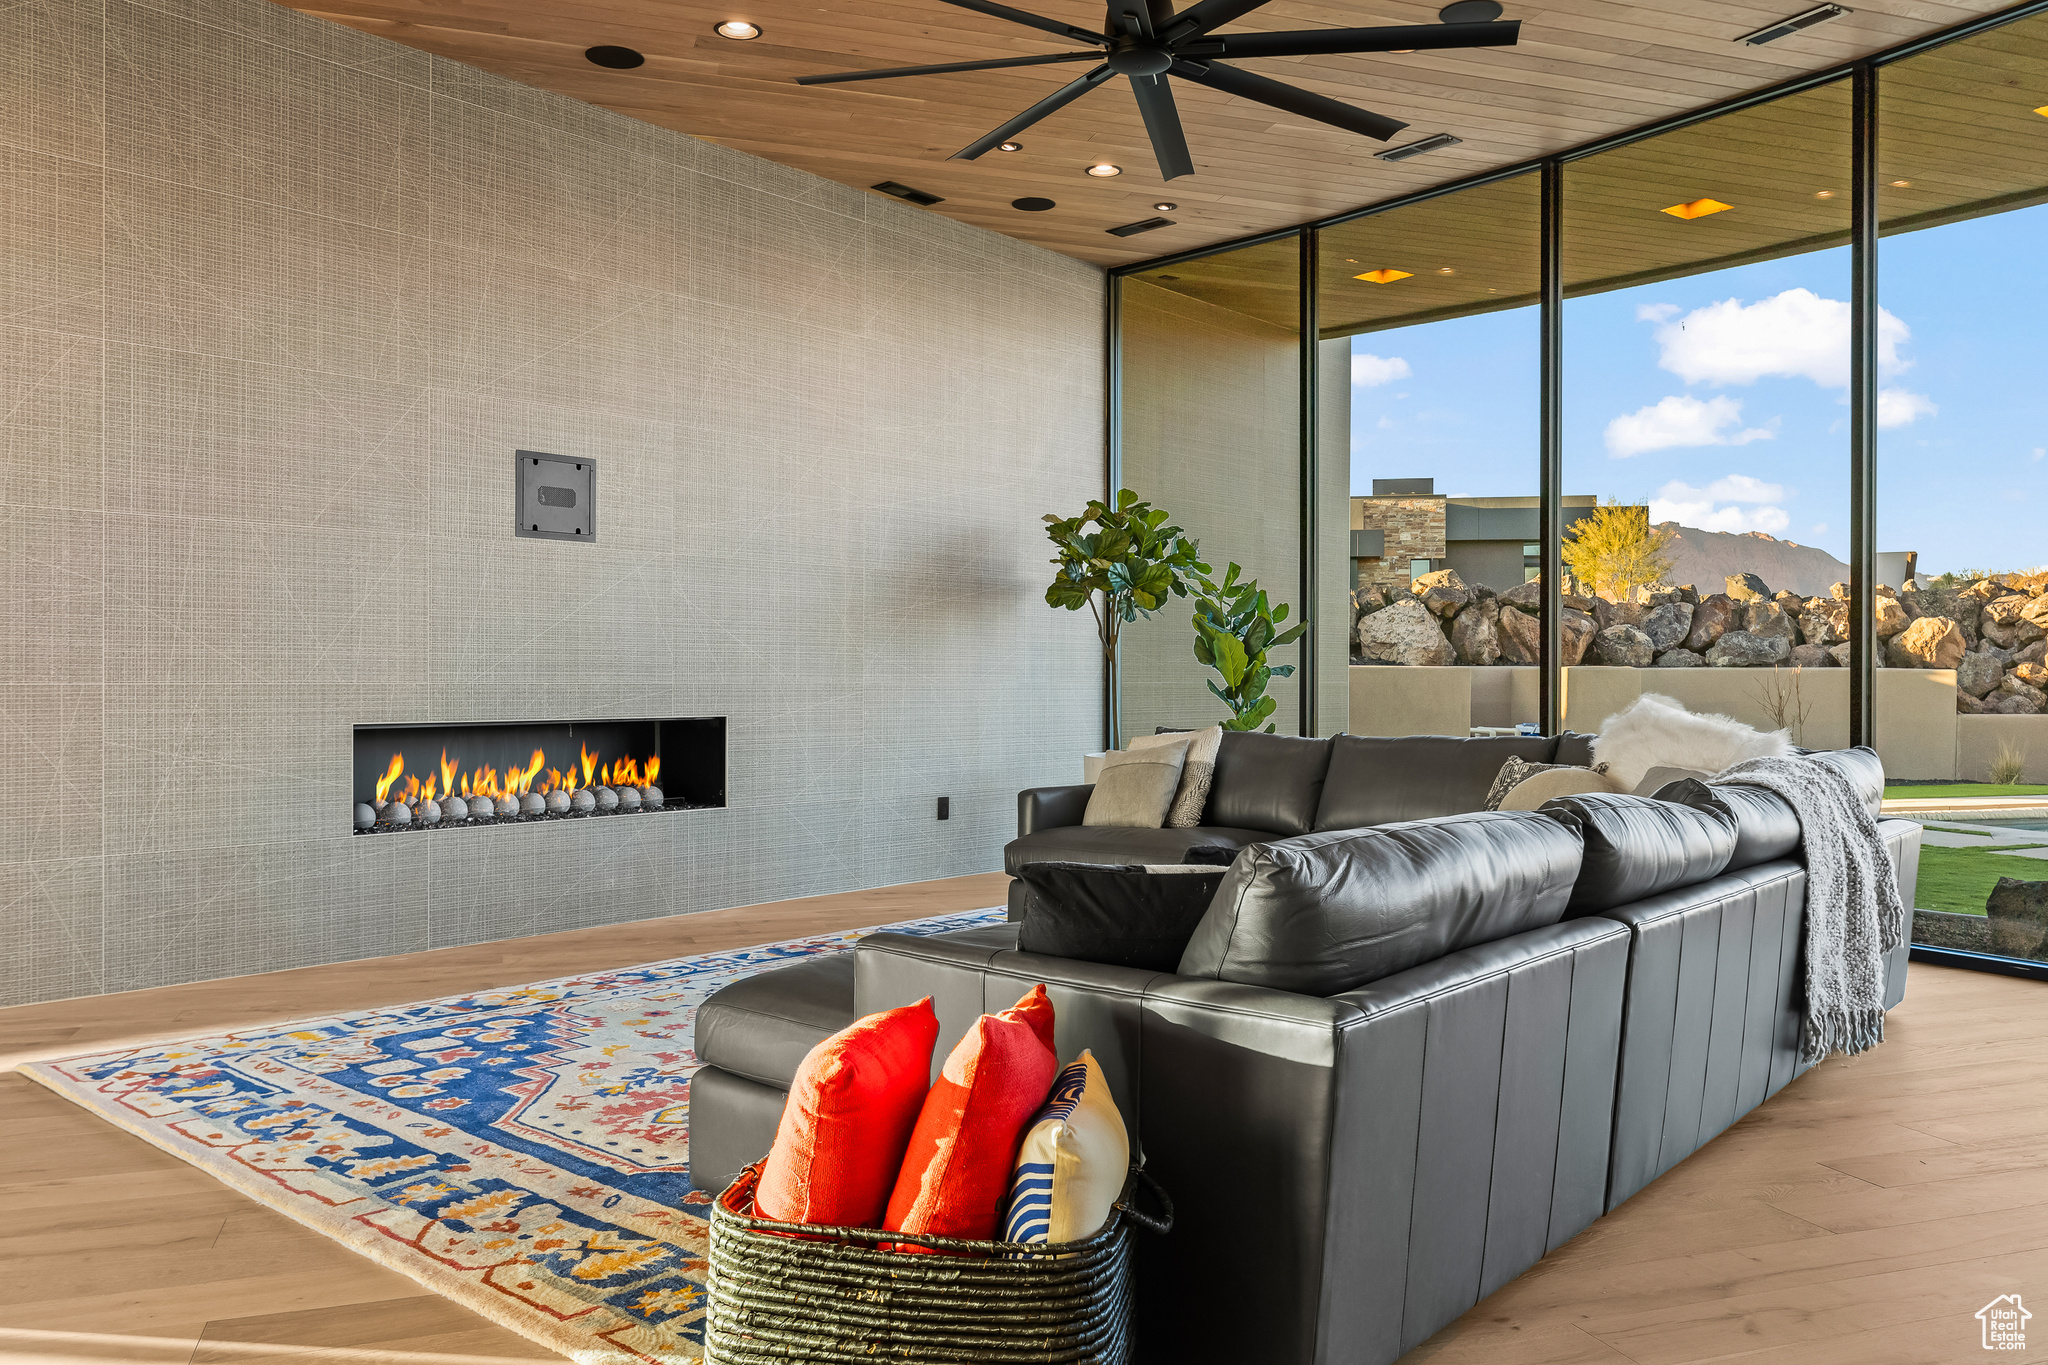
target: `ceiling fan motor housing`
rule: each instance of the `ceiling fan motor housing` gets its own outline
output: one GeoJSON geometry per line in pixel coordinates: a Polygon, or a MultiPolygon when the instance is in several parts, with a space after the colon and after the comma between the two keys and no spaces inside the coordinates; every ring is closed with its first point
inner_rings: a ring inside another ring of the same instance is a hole
{"type": "Polygon", "coordinates": [[[1165,73],[1174,63],[1175,57],[1163,46],[1145,45],[1133,45],[1119,48],[1107,54],[1106,63],[1115,73],[1130,76],[1155,76],[1165,73]]]}

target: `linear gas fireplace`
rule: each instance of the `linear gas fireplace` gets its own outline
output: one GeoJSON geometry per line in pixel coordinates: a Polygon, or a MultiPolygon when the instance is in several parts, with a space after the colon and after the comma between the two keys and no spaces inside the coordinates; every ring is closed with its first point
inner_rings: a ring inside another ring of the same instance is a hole
{"type": "Polygon", "coordinates": [[[360,835],[672,813],[725,806],[725,718],[694,718],[467,725],[357,726],[354,732],[354,825],[360,835]]]}

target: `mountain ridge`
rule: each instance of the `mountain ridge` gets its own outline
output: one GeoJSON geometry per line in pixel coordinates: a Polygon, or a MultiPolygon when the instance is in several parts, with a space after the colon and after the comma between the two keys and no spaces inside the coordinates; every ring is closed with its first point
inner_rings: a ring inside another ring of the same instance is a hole
{"type": "Polygon", "coordinates": [[[1656,529],[1670,534],[1666,548],[1672,560],[1672,569],[1663,578],[1672,585],[1693,584],[1702,595],[1724,591],[1727,576],[1746,572],[1759,576],[1774,592],[1788,589],[1806,597],[1827,595],[1831,584],[1848,581],[1849,566],[1824,550],[1777,538],[1763,532],[1734,533],[1706,531],[1671,521],[1658,523],[1656,529]]]}

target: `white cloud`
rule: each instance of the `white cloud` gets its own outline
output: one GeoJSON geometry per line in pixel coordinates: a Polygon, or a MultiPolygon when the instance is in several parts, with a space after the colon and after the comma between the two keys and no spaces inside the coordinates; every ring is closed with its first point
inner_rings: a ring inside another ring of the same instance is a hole
{"type": "Polygon", "coordinates": [[[1383,358],[1369,353],[1355,353],[1351,359],[1351,380],[1354,386],[1375,387],[1397,380],[1413,377],[1411,367],[1404,358],[1396,357],[1383,358]]]}
{"type": "MultiPolygon", "coordinates": [[[[1749,305],[1733,298],[1701,307],[1675,320],[1664,319],[1654,335],[1661,349],[1660,365],[1691,383],[1748,384],[1767,377],[1807,378],[1826,388],[1847,387],[1850,377],[1850,303],[1822,297],[1804,288],[1795,288],[1749,305]]],[[[1912,364],[1899,356],[1899,347],[1910,338],[1910,329],[1899,318],[1880,307],[1878,323],[1879,370],[1886,375],[1898,373],[1912,364]]]]}
{"type": "MultiPolygon", "coordinates": [[[[1766,482],[1747,475],[1731,474],[1698,488],[1676,480],[1661,487],[1651,500],[1649,515],[1651,522],[1675,521],[1700,530],[1741,533],[1755,530],[1777,535],[1790,525],[1789,513],[1776,504],[1785,501],[1791,494],[1783,485],[1766,482]]],[[[1826,528],[1816,527],[1814,534],[1820,534],[1826,528]]]]}
{"type": "Polygon", "coordinates": [[[1816,537],[1824,536],[1828,532],[1829,528],[1828,523],[1816,523],[1810,530],[1810,534],[1816,537]]]}
{"type": "Polygon", "coordinates": [[[1877,419],[1880,428],[1891,428],[1908,425],[1922,415],[1935,415],[1938,411],[1937,406],[1926,396],[1897,388],[1881,388],[1877,396],[1877,419]]]}
{"type": "Polygon", "coordinates": [[[1679,305],[1668,303],[1638,305],[1635,315],[1638,321],[1663,322],[1681,311],[1679,305]]]}
{"type": "Polygon", "coordinates": [[[2048,455],[2048,447],[2033,448],[2030,457],[2031,462],[2038,462],[2048,455]]]}
{"type": "Polygon", "coordinates": [[[1770,439],[1774,433],[1765,428],[1740,428],[1742,402],[1724,395],[1704,400],[1685,395],[1672,395],[1634,413],[1617,416],[1608,424],[1604,441],[1612,458],[1625,458],[1649,451],[1680,447],[1747,444],[1758,439],[1770,439]]]}

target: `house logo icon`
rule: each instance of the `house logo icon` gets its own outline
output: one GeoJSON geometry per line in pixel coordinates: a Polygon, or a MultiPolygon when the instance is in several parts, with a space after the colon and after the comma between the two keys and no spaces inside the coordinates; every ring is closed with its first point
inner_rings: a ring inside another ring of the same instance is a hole
{"type": "Polygon", "coordinates": [[[2026,1351],[2025,1326],[2032,1315],[2024,1307],[2018,1293],[1999,1296],[1974,1315],[1982,1323],[1982,1345],[1985,1350],[2004,1351],[2026,1351]]]}

